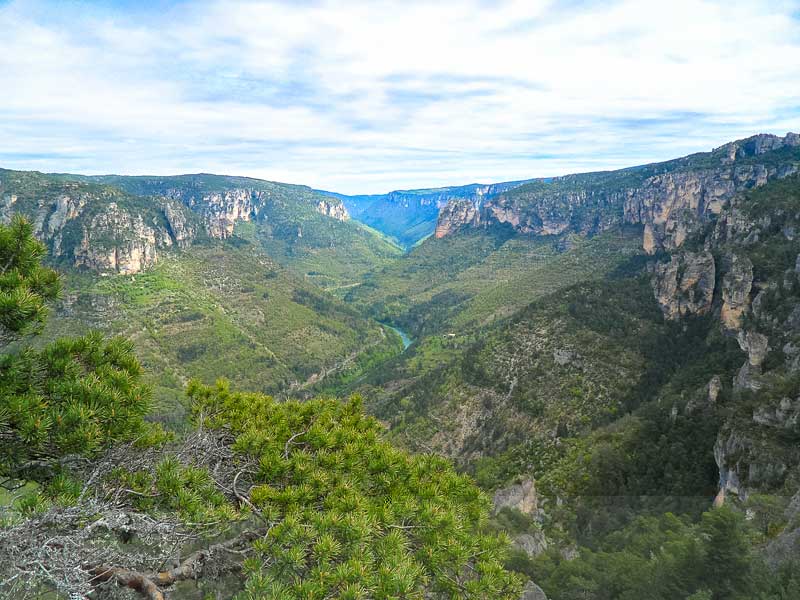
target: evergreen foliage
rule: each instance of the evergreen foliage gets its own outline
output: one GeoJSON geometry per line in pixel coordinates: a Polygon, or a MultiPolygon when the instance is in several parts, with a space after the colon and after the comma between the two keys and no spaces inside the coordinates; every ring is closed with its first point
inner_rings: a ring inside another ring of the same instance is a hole
{"type": "Polygon", "coordinates": [[[430,455],[412,456],[384,442],[378,421],[363,414],[360,397],[351,397],[346,403],[328,399],[281,403],[261,394],[232,392],[224,381],[211,388],[194,382],[188,387],[197,417],[204,427],[227,428],[237,437],[233,448],[240,454],[257,458],[260,464],[249,499],[262,518],[270,524],[267,535],[254,543],[259,555],[247,561],[248,583],[242,598],[276,599],[371,598],[519,598],[519,580],[503,569],[507,543],[503,537],[485,531],[490,502],[467,477],[455,473],[446,460],[430,455]]]}
{"type": "Polygon", "coordinates": [[[43,324],[47,314],[46,303],[56,298],[60,290],[59,278],[55,271],[42,266],[41,261],[46,253],[46,247],[34,238],[32,225],[21,217],[17,216],[7,225],[0,225],[0,344],[9,342],[15,337],[30,331],[34,331],[43,324]]]}
{"type": "MultiPolygon", "coordinates": [[[[53,462],[69,454],[90,455],[114,441],[133,435],[143,428],[142,417],[149,408],[148,390],[140,384],[141,369],[132,352],[132,344],[122,339],[104,340],[100,334],[93,333],[76,339],[61,338],[39,351],[27,347],[12,353],[5,347],[0,357],[0,477],[12,480],[48,476],[53,462]]],[[[46,248],[34,238],[31,224],[16,216],[9,225],[0,225],[0,323],[8,337],[35,332],[43,325],[47,313],[46,303],[58,295],[60,288],[59,278],[55,272],[41,265],[46,248]]]]}

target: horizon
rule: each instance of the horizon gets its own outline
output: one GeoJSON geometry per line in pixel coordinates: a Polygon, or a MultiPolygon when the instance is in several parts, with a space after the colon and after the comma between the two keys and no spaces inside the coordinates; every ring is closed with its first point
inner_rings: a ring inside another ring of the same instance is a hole
{"type": "Polygon", "coordinates": [[[141,6],[128,1],[0,1],[0,25],[5,33],[0,86],[12,92],[0,97],[0,162],[11,168],[46,172],[156,174],[202,171],[299,184],[352,196],[452,186],[461,181],[509,181],[624,168],[696,153],[757,132],[780,134],[800,128],[800,0],[771,3],[685,0],[666,6],[639,2],[514,2],[381,3],[166,1],[141,6]]]}
{"type": "MultiPolygon", "coordinates": [[[[434,191],[452,188],[461,188],[474,185],[487,186],[518,182],[528,182],[536,180],[551,179],[573,175],[578,175],[595,172],[607,172],[630,169],[664,162],[689,156],[713,151],[727,144],[745,140],[760,135],[773,135],[781,137],[798,132],[788,131],[781,134],[759,132],[734,140],[729,140],[708,149],[685,155],[669,157],[662,160],[633,164],[612,169],[601,169],[594,171],[570,171],[553,175],[543,175],[518,179],[483,181],[471,181],[467,183],[455,183],[433,187],[427,186],[391,189],[381,192],[357,193],[345,193],[329,188],[317,188],[301,182],[281,181],[243,174],[202,171],[170,173],[102,173],[91,174],[83,172],[61,171],[38,171],[34,169],[7,169],[8,170],[38,172],[44,175],[73,175],[89,177],[141,177],[146,178],[169,177],[209,176],[241,178],[258,180],[270,183],[307,187],[316,192],[335,194],[348,197],[369,196],[383,196],[398,192],[415,192],[434,191]]],[[[0,165],[0,169],[7,168],[0,165]]]]}

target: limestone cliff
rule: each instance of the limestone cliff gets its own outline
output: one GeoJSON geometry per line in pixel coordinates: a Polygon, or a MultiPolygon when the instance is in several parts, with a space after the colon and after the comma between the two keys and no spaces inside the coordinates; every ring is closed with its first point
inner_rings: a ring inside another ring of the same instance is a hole
{"type": "Polygon", "coordinates": [[[479,222],[479,212],[474,203],[468,200],[451,200],[441,209],[434,235],[437,238],[442,238],[452,233],[465,225],[477,225],[479,222]]]}
{"type": "Polygon", "coordinates": [[[316,207],[317,212],[328,217],[341,221],[347,221],[350,217],[348,212],[343,203],[326,199],[320,199],[317,204],[316,207]]]}
{"type": "Polygon", "coordinates": [[[715,261],[713,255],[708,252],[694,254],[686,252],[672,256],[670,262],[656,264],[653,282],[655,297],[666,318],[673,320],[685,316],[706,314],[711,310],[715,284],[715,261]]]}
{"type": "Polygon", "coordinates": [[[481,206],[480,214],[467,220],[455,219],[450,204],[441,210],[436,236],[448,235],[463,226],[494,222],[510,224],[517,232],[538,235],[554,235],[570,232],[593,234],[624,223],[642,225],[644,230],[642,245],[647,252],[653,253],[660,249],[673,250],[681,247],[689,236],[699,231],[706,222],[720,213],[727,202],[740,192],[760,186],[772,180],[784,178],[798,171],[800,164],[800,135],[791,133],[784,137],[760,135],[727,144],[708,153],[695,155],[667,162],[610,172],[580,174],[532,181],[488,200],[481,206]]]}
{"type": "Polygon", "coordinates": [[[271,211],[278,209],[288,213],[312,211],[333,219],[344,221],[349,219],[349,215],[341,199],[323,195],[303,186],[276,183],[248,178],[199,174],[168,177],[109,177],[104,180],[130,193],[142,196],[166,198],[180,202],[199,215],[206,233],[210,238],[225,239],[232,236],[237,222],[267,221],[271,211]]]}
{"type": "Polygon", "coordinates": [[[160,251],[170,248],[187,249],[201,233],[217,240],[232,237],[237,222],[278,220],[282,235],[287,229],[300,236],[300,223],[317,214],[339,221],[347,221],[349,216],[341,200],[324,196],[304,187],[245,178],[208,175],[167,177],[73,176],[53,176],[0,169],[0,219],[7,221],[15,211],[24,214],[34,223],[36,236],[48,243],[53,258],[104,274],[134,274],[154,264],[159,258],[160,251]]]}
{"type": "Polygon", "coordinates": [[[25,215],[33,222],[35,235],[49,246],[52,259],[65,261],[72,266],[86,268],[101,274],[135,274],[157,262],[160,251],[172,247],[187,248],[197,236],[197,229],[190,211],[180,203],[167,199],[148,201],[130,196],[116,189],[77,182],[56,180],[39,174],[3,171],[0,176],[0,220],[7,222],[16,211],[25,215]]]}

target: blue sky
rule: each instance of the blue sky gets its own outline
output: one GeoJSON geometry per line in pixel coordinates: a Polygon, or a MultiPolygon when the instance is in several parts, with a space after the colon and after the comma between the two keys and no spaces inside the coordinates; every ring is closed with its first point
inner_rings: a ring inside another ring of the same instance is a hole
{"type": "Polygon", "coordinates": [[[373,193],[405,188],[510,180],[634,165],[700,151],[758,132],[800,131],[800,1],[633,1],[608,2],[528,0],[522,1],[289,2],[90,2],[0,1],[0,167],[81,173],[168,174],[201,171],[254,176],[350,193],[373,193]]]}

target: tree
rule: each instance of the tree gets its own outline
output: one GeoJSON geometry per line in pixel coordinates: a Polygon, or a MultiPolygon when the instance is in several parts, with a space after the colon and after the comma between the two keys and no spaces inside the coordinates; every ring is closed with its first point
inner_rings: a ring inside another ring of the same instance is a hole
{"type": "Polygon", "coordinates": [[[704,566],[705,572],[710,575],[708,585],[715,599],[744,598],[753,597],[750,593],[753,587],[751,550],[744,527],[742,515],[725,506],[702,514],[701,530],[706,537],[704,566]]]}
{"type": "Polygon", "coordinates": [[[25,333],[36,329],[44,323],[47,313],[46,303],[57,297],[60,291],[60,282],[57,273],[51,269],[42,266],[41,262],[46,254],[46,246],[33,237],[33,228],[23,217],[15,216],[9,225],[0,225],[0,347],[7,345],[12,340],[25,333]]]}
{"type": "Polygon", "coordinates": [[[233,393],[224,381],[213,388],[191,383],[189,391],[202,427],[228,430],[236,436],[232,448],[244,459],[258,463],[256,470],[242,469],[239,483],[247,493],[247,505],[270,524],[268,532],[255,543],[256,554],[245,564],[249,577],[243,598],[277,600],[339,598],[347,599],[434,598],[519,598],[520,582],[502,567],[508,547],[507,540],[486,530],[490,502],[467,477],[457,474],[446,460],[432,455],[411,455],[384,442],[379,422],[363,413],[361,399],[355,396],[344,402],[329,399],[279,402],[260,394],[233,393]]]}
{"type": "Polygon", "coordinates": [[[28,347],[15,351],[9,351],[9,343],[37,333],[45,323],[48,302],[60,295],[60,281],[56,272],[42,265],[46,250],[44,245],[34,238],[31,224],[16,216],[9,225],[0,225],[0,370],[0,483],[8,488],[18,487],[27,479],[46,480],[53,476],[61,460],[71,455],[92,455],[115,441],[134,435],[143,428],[143,416],[149,408],[149,392],[141,382],[141,368],[133,355],[131,343],[121,339],[105,340],[98,332],[74,339],[61,339],[38,351],[28,347]]]}

